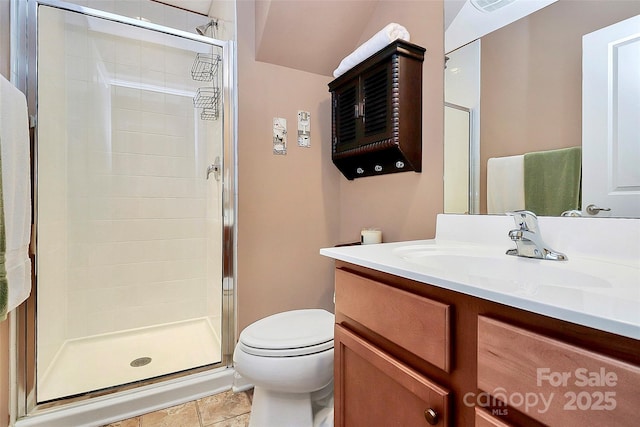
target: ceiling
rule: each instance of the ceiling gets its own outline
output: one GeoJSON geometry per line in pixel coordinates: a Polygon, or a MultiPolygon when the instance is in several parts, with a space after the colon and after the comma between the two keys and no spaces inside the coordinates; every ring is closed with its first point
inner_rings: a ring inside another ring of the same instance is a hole
{"type": "MultiPolygon", "coordinates": [[[[332,76],[334,70],[343,58],[353,51],[362,41],[362,35],[379,1],[386,0],[255,0],[256,20],[256,60],[323,75],[332,76]]],[[[218,11],[223,4],[234,0],[152,0],[208,16],[220,18],[218,11]]]]}
{"type": "MultiPolygon", "coordinates": [[[[331,76],[342,59],[354,50],[368,38],[367,27],[378,4],[389,0],[255,0],[256,60],[322,75],[331,76]]],[[[557,0],[516,0],[507,7],[495,13],[484,13],[477,10],[466,0],[444,0],[444,26],[447,30],[445,51],[450,51],[518,18],[557,0]]],[[[228,5],[240,0],[153,0],[215,18],[233,21],[233,8],[228,5]]]]}
{"type": "Polygon", "coordinates": [[[489,12],[480,10],[473,5],[471,1],[445,0],[445,53],[450,52],[487,34],[553,3],[558,0],[505,0],[501,1],[502,7],[489,12]]]}
{"type": "MultiPolygon", "coordinates": [[[[256,0],[256,59],[262,61],[323,75],[331,76],[341,60],[355,49],[371,35],[367,33],[370,20],[379,3],[392,1],[390,0],[256,0]]],[[[447,30],[445,40],[445,51],[448,52],[558,0],[525,0],[503,1],[504,7],[492,12],[481,12],[467,0],[444,0],[444,26],[447,30]]]]}
{"type": "Polygon", "coordinates": [[[261,0],[256,2],[256,59],[262,61],[323,75],[331,76],[343,58],[353,51],[362,41],[363,34],[379,1],[377,0],[346,1],[342,0],[261,0]]]}

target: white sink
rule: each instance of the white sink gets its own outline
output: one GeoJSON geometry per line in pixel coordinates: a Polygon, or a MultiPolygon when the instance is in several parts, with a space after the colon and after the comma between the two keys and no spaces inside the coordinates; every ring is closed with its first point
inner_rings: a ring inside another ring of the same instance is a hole
{"type": "MultiPolygon", "coordinates": [[[[486,289],[513,294],[519,294],[531,296],[554,289],[612,288],[612,284],[606,276],[600,276],[597,269],[586,267],[584,262],[538,260],[501,254],[479,254],[472,249],[464,247],[439,247],[435,245],[412,246],[395,248],[394,254],[411,263],[422,267],[432,274],[486,289]]],[[[626,270],[626,268],[611,264],[610,268],[626,270]]]]}
{"type": "Polygon", "coordinates": [[[468,245],[439,245],[434,241],[427,244],[413,244],[394,247],[391,252],[395,257],[414,266],[415,271],[433,278],[465,286],[467,293],[493,298],[498,295],[530,301],[579,312],[588,311],[606,312],[611,316],[623,315],[636,323],[640,320],[640,315],[638,310],[640,269],[629,266],[589,258],[571,257],[566,261],[542,260],[506,255],[503,248],[468,245]]]}

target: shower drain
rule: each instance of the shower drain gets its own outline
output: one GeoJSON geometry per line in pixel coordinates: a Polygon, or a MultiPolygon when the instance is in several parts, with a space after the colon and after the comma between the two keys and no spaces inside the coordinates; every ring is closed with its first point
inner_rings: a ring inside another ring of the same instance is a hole
{"type": "Polygon", "coordinates": [[[140,357],[130,362],[130,366],[133,367],[141,367],[151,363],[152,359],[149,357],[140,357]]]}

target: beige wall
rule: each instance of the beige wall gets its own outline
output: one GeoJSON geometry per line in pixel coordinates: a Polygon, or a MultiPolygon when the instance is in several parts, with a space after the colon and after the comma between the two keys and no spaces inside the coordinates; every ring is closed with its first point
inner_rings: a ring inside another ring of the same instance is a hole
{"type": "MultiPolygon", "coordinates": [[[[581,145],[582,36],[628,17],[640,14],[640,2],[611,0],[599,2],[579,2],[571,0],[561,0],[529,16],[484,37],[481,46],[481,181],[480,195],[486,195],[486,161],[492,157],[520,154],[531,151],[543,150],[581,145]]],[[[486,196],[481,196],[481,212],[486,212],[486,196]]]]}
{"type": "MultiPolygon", "coordinates": [[[[443,135],[443,9],[440,1],[382,1],[377,4],[361,43],[389,22],[398,22],[407,27],[414,42],[426,48],[423,84],[423,171],[420,175],[413,172],[347,181],[332,164],[330,156],[330,95],[326,86],[332,78],[255,61],[254,1],[238,1],[239,148],[238,326],[239,330],[261,317],[283,310],[307,307],[322,307],[333,311],[333,261],[317,255],[319,248],[358,240],[361,227],[376,226],[383,230],[385,241],[434,237],[436,214],[442,211],[443,135]],[[271,122],[273,117],[287,118],[289,133],[289,147],[287,156],[273,156],[271,146],[271,122]],[[295,141],[295,116],[298,109],[311,111],[312,149],[297,148],[295,141]]],[[[282,24],[281,31],[286,32],[288,27],[282,24]]]]}
{"type": "Polygon", "coordinates": [[[333,245],[337,242],[340,212],[338,203],[339,173],[331,163],[329,147],[330,135],[329,77],[255,61],[254,12],[254,1],[238,1],[238,92],[239,98],[238,163],[238,307],[238,330],[261,317],[289,309],[318,307],[333,311],[333,274],[331,261],[319,255],[319,248],[333,245]],[[286,156],[272,155],[272,121],[274,117],[286,118],[288,128],[288,151],[286,156]],[[296,119],[298,109],[311,112],[311,148],[298,148],[296,140],[296,119]]]}

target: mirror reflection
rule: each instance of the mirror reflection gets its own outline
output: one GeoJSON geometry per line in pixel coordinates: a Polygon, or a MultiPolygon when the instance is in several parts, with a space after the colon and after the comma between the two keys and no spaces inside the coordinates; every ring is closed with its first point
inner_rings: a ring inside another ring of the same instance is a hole
{"type": "MultiPolygon", "coordinates": [[[[465,19],[470,19],[471,1],[445,1],[446,46],[453,49],[446,54],[445,91],[445,213],[502,213],[507,210],[526,208],[540,215],[561,215],[640,217],[640,100],[640,2],[620,0],[592,1],[558,0],[526,16],[468,43],[459,34],[455,16],[466,12],[465,19]],[[452,45],[452,39],[467,43],[461,47],[452,45]]],[[[489,12],[476,11],[479,19],[492,15],[505,17],[507,9],[527,0],[504,1],[502,9],[489,12]]]]}

